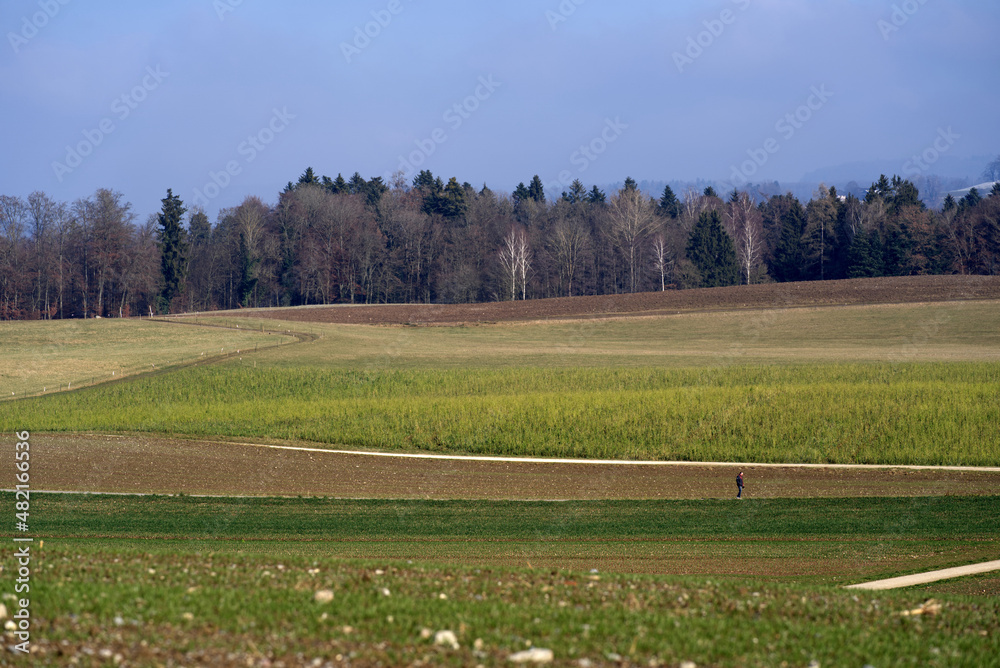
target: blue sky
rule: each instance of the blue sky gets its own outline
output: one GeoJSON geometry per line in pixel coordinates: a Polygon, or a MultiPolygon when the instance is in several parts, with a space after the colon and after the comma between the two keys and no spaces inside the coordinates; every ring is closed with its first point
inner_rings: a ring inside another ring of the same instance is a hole
{"type": "Polygon", "coordinates": [[[551,190],[562,180],[578,178],[590,185],[637,179],[797,180],[815,169],[859,161],[898,160],[900,173],[931,173],[953,158],[1000,154],[1000,92],[995,73],[1000,57],[1000,2],[986,1],[723,0],[714,2],[553,0],[480,3],[424,0],[320,1],[182,0],[163,4],[68,0],[3,0],[0,93],[5,122],[0,193],[24,196],[37,189],[67,202],[106,186],[122,192],[142,218],[158,209],[168,187],[189,204],[200,202],[211,215],[253,193],[272,203],[283,185],[311,165],[320,174],[387,176],[401,166],[506,190],[538,173],[551,190]],[[912,155],[933,159],[914,166],[912,155]]]}

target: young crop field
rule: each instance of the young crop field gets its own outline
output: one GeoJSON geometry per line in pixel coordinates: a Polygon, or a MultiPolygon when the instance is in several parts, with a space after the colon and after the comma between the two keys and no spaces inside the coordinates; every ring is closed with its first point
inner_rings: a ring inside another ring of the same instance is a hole
{"type": "MultiPolygon", "coordinates": [[[[878,594],[844,589],[841,585],[997,559],[998,501],[995,470],[931,470],[766,466],[771,463],[1000,466],[1000,302],[960,281],[941,280],[927,302],[914,301],[929,284],[910,279],[894,304],[894,281],[797,288],[776,297],[776,288],[501,306],[324,308],[194,316],[175,322],[104,321],[0,324],[1,379],[29,397],[0,402],[0,433],[31,431],[32,657],[37,665],[220,665],[225,666],[510,665],[516,653],[538,647],[553,650],[553,666],[729,666],[886,665],[981,666],[1000,654],[1000,591],[995,573],[878,594]],[[708,462],[686,466],[398,459],[322,450],[708,462]],[[225,497],[50,494],[40,490],[229,494],[225,497]],[[135,377],[76,390],[80,380],[104,368],[135,377]],[[747,469],[747,499],[734,501],[733,463],[747,469]],[[234,348],[241,354],[190,364],[234,348]],[[31,384],[58,389],[32,398],[31,384]],[[260,443],[318,449],[278,450],[260,443]]],[[[4,606],[13,613],[14,534],[0,535],[4,606]]],[[[0,491],[0,507],[14,508],[13,493],[0,491]]]]}
{"type": "Polygon", "coordinates": [[[245,360],[182,370],[170,375],[11,403],[0,417],[1,430],[143,432],[285,440],[379,449],[508,455],[677,460],[948,465],[993,465],[1000,461],[1000,401],[1000,363],[931,363],[747,366],[682,369],[628,368],[594,369],[551,369],[520,367],[485,370],[352,370],[293,367],[255,368],[245,360]]]}
{"type": "MultiPolygon", "coordinates": [[[[998,528],[996,498],[690,502],[582,502],[560,503],[344,501],[321,499],[228,499],[35,495],[38,518],[32,596],[37,628],[35,661],[41,665],[106,665],[119,655],[132,664],[268,665],[413,665],[503,665],[514,654],[532,646],[552,650],[556,665],[677,665],[683,661],[722,666],[825,665],[986,665],[998,650],[1000,599],[936,593],[927,615],[900,614],[926,608],[927,592],[848,592],[828,585],[969,560],[990,549],[998,528]],[[675,570],[685,560],[698,568],[675,570]]],[[[7,564],[12,549],[3,544],[0,557],[7,564]]]]}

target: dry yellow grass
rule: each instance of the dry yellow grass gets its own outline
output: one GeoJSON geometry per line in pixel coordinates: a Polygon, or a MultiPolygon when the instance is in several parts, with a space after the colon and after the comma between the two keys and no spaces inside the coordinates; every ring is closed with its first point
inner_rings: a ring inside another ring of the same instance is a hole
{"type": "MultiPolygon", "coordinates": [[[[267,325],[313,332],[322,338],[310,344],[272,351],[260,357],[260,363],[279,366],[303,365],[363,369],[519,366],[526,365],[551,367],[636,366],[666,367],[747,364],[869,362],[1000,361],[1000,301],[960,301],[930,303],[694,312],[673,315],[435,327],[381,326],[265,321],[267,325]]],[[[222,318],[221,322],[241,322],[250,327],[260,327],[259,320],[222,318]]]]}
{"type": "Polygon", "coordinates": [[[71,383],[75,386],[150,370],[236,350],[276,344],[286,338],[247,330],[236,330],[152,321],[109,319],[11,322],[0,322],[0,398],[46,391],[71,383]]]}

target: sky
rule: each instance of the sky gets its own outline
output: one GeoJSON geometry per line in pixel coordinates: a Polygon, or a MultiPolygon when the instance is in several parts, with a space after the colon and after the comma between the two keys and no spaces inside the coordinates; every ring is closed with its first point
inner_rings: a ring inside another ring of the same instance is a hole
{"type": "Polygon", "coordinates": [[[992,0],[676,0],[507,0],[495,3],[421,0],[363,0],[352,2],[233,0],[183,0],[149,3],[84,0],[0,0],[0,100],[4,116],[0,194],[23,196],[39,190],[67,203],[106,187],[121,192],[140,220],[158,211],[169,187],[190,208],[198,204],[214,220],[220,208],[236,206],[249,194],[273,204],[284,185],[312,166],[317,174],[389,178],[401,170],[409,181],[420,170],[506,191],[538,174],[553,197],[577,177],[587,185],[636,180],[796,181],[825,167],[886,160],[903,177],[937,173],[958,159],[1000,155],[1000,85],[1000,4],[992,0]]]}

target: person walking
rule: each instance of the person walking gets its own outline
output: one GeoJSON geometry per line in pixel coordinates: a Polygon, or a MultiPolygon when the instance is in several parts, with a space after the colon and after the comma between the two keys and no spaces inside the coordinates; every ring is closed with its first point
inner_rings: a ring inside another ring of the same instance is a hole
{"type": "Polygon", "coordinates": [[[738,489],[737,498],[742,498],[742,493],[744,486],[744,474],[742,470],[737,474],[736,482],[738,489]]]}

